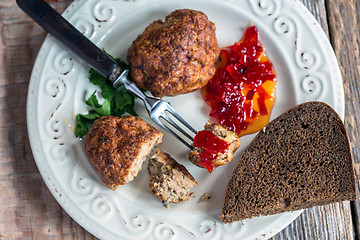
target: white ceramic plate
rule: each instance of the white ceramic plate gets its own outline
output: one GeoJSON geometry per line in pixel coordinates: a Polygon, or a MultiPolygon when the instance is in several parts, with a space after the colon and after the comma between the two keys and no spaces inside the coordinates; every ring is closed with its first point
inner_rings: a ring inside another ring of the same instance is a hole
{"type": "MultiPolygon", "coordinates": [[[[28,129],[31,145],[36,162],[43,178],[53,195],[70,216],[95,236],[105,239],[263,239],[271,237],[289,224],[299,215],[300,211],[272,216],[255,218],[232,224],[223,224],[219,218],[222,200],[228,180],[240,154],[255,135],[241,137],[242,144],[231,164],[217,169],[210,175],[204,170],[196,167],[186,160],[187,148],[166,133],[161,148],[170,153],[191,172],[199,183],[195,190],[194,198],[185,203],[171,204],[169,209],[164,207],[159,199],[153,196],[148,189],[148,170],[143,170],[135,180],[114,192],[103,185],[82,149],[81,141],[75,138],[73,133],[75,114],[87,112],[84,100],[96,89],[87,80],[89,66],[66,50],[51,37],[47,37],[40,51],[33,70],[28,93],[27,114],[28,129]],[[206,192],[213,197],[207,201],[201,201],[200,196],[206,192]]],[[[344,97],[342,82],[338,65],[332,49],[325,35],[316,21],[303,5],[299,1],[273,0],[182,0],[117,1],[111,0],[80,0],[74,2],[64,13],[65,17],[96,44],[104,48],[113,55],[125,59],[127,50],[134,39],[151,22],[164,17],[174,9],[189,8],[204,11],[216,25],[218,42],[222,47],[231,45],[241,38],[246,27],[250,24],[258,26],[261,40],[276,69],[278,80],[276,103],[272,115],[272,119],[294,105],[311,100],[321,100],[332,106],[344,118],[344,97]]],[[[208,118],[208,108],[198,92],[173,98],[167,98],[179,113],[200,131],[208,118]]],[[[141,103],[137,103],[137,110],[145,120],[150,121],[141,103]]]]}

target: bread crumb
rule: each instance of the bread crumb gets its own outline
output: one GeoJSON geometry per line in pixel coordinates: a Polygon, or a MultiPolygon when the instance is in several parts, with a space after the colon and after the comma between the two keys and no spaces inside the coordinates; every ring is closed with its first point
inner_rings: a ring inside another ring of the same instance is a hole
{"type": "Polygon", "coordinates": [[[263,126],[262,130],[265,134],[266,128],[267,127],[264,127],[263,126]]]}
{"type": "Polygon", "coordinates": [[[165,208],[169,209],[170,208],[169,204],[165,203],[164,199],[162,202],[162,203],[165,208]]]}
{"type": "Polygon", "coordinates": [[[210,199],[211,198],[210,194],[209,194],[205,192],[201,197],[201,200],[205,200],[205,201],[210,199]]]}

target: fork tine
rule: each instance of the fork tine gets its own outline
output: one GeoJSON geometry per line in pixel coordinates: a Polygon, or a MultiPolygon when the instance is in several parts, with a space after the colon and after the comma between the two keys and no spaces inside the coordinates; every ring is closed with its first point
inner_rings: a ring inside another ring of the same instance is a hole
{"type": "Polygon", "coordinates": [[[193,137],[192,137],[186,132],[181,128],[170,118],[165,114],[164,113],[161,117],[167,122],[175,128],[185,136],[191,140],[193,143],[194,139],[193,137]]]}
{"type": "Polygon", "coordinates": [[[166,125],[159,121],[160,120],[156,118],[152,118],[153,121],[155,122],[161,127],[165,130],[170,133],[174,136],[185,145],[189,148],[192,149],[193,149],[193,147],[171,129],[166,126],[166,125]]]}
{"type": "Polygon", "coordinates": [[[197,131],[189,124],[178,114],[176,112],[168,103],[162,100],[146,96],[143,100],[150,116],[153,121],[163,129],[171,134],[184,144],[191,149],[194,147],[186,141],[185,141],[184,137],[187,137],[192,143],[195,139],[187,132],[182,128],[186,127],[193,133],[197,134],[197,131]],[[160,121],[160,117],[169,124],[179,132],[175,132],[170,128],[160,121]],[[174,120],[177,119],[183,126],[179,126],[174,120]],[[169,114],[171,114],[175,119],[170,118],[169,114]],[[181,136],[177,133],[184,134],[181,136]]]}
{"type": "Polygon", "coordinates": [[[172,108],[169,104],[167,104],[167,107],[166,111],[167,111],[171,114],[179,121],[190,130],[194,133],[197,134],[197,131],[188,123],[172,108]]]}

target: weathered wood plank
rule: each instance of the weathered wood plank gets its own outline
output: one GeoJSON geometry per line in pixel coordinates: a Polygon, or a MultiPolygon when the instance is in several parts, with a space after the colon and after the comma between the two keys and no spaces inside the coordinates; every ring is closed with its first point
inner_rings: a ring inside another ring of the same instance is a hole
{"type": "MultiPolygon", "coordinates": [[[[344,82],[346,109],[346,114],[345,125],[350,138],[352,154],[355,165],[355,173],[357,181],[357,189],[359,194],[360,187],[359,185],[360,175],[360,147],[359,143],[360,135],[360,90],[360,24],[359,26],[360,18],[359,10],[360,8],[360,0],[350,0],[346,1],[338,0],[328,0],[327,5],[331,41],[338,59],[340,63],[340,67],[344,82]]],[[[353,215],[356,237],[360,239],[360,202],[359,198],[352,204],[353,208],[353,215]]]]}
{"type": "MultiPolygon", "coordinates": [[[[26,103],[26,89],[34,60],[45,36],[44,32],[18,9],[14,1],[0,0],[0,137],[3,141],[0,147],[0,192],[1,199],[0,214],[0,239],[96,239],[68,216],[52,196],[45,185],[39,174],[32,156],[26,131],[25,109],[26,103]]],[[[360,22],[359,15],[356,10],[360,8],[360,1],[354,0],[301,0],[321,24],[325,32],[330,38],[339,60],[344,81],[346,97],[346,126],[352,141],[352,151],[356,165],[357,178],[360,173],[360,151],[358,142],[360,121],[359,77],[360,68],[359,51],[360,40],[359,29],[356,24],[360,22]]],[[[349,203],[339,203],[308,209],[294,222],[272,239],[354,239],[354,231],[351,219],[351,211],[349,203]]],[[[60,0],[52,5],[61,12],[70,4],[73,0],[60,0]]],[[[357,233],[359,231],[360,204],[357,200],[354,206],[356,219],[357,233]]]]}
{"type": "MultiPolygon", "coordinates": [[[[0,0],[0,139],[1,143],[0,150],[0,239],[96,239],[82,228],[69,217],[55,200],[45,185],[38,171],[32,155],[28,139],[26,125],[26,101],[27,87],[34,61],[45,36],[45,32],[23,13],[16,5],[15,1],[0,0]]],[[[56,3],[52,3],[55,8],[62,12],[73,0],[60,0],[56,3]]]]}
{"type": "Polygon", "coordinates": [[[325,0],[300,0],[307,8],[317,20],[319,22],[327,36],[329,37],[329,32],[327,16],[326,11],[326,7],[325,0]]]}
{"type": "Polygon", "coordinates": [[[351,219],[351,213],[350,204],[337,203],[324,206],[311,208],[312,209],[306,209],[303,214],[286,228],[272,239],[291,239],[295,240],[304,239],[354,239],[353,227],[349,219],[351,219]]]}

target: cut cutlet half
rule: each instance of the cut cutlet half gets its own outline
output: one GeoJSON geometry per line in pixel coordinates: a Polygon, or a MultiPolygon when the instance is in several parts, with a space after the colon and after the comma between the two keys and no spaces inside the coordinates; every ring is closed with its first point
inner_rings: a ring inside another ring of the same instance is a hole
{"type": "Polygon", "coordinates": [[[133,180],[141,169],[143,163],[151,153],[155,146],[161,142],[163,134],[145,121],[139,117],[129,116],[123,116],[119,117],[111,116],[105,116],[96,120],[91,127],[83,142],[84,149],[91,162],[95,168],[103,183],[113,190],[115,190],[121,185],[123,185],[133,180]]]}
{"type": "Polygon", "coordinates": [[[355,200],[356,196],[353,166],[348,139],[343,123],[334,110],[326,104],[321,102],[309,102],[294,107],[271,122],[255,137],[240,158],[228,184],[224,199],[221,218],[225,224],[262,215],[270,215],[290,211],[294,211],[319,205],[348,200],[355,200]]]}
{"type": "Polygon", "coordinates": [[[187,201],[192,194],[191,189],[198,184],[197,183],[191,174],[187,170],[184,166],[175,161],[170,155],[164,152],[157,148],[156,154],[149,159],[148,168],[149,173],[150,177],[150,181],[149,185],[150,189],[154,195],[167,202],[176,203],[183,201],[187,201]]]}

